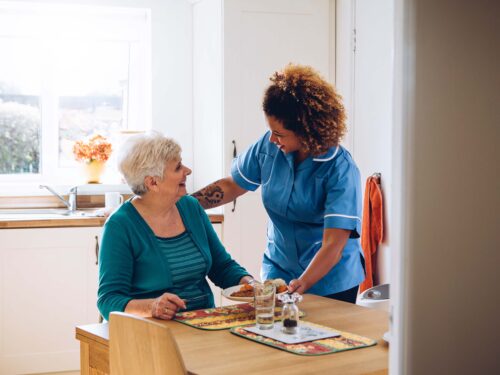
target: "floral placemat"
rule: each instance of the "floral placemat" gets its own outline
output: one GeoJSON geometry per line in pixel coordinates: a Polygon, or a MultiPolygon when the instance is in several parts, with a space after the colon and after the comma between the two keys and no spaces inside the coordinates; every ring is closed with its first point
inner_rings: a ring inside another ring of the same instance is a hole
{"type": "MultiPolygon", "coordinates": [[[[174,320],[179,322],[196,328],[208,330],[220,330],[227,329],[243,325],[255,324],[255,311],[252,303],[245,303],[214,308],[189,311],[176,314],[174,320]]],[[[277,306],[275,308],[275,321],[281,320],[281,307],[277,306]]],[[[305,313],[301,311],[300,315],[305,317],[305,313]]]]}
{"type": "Polygon", "coordinates": [[[376,341],[372,339],[316,324],[309,322],[301,322],[301,324],[307,324],[311,326],[315,326],[319,328],[331,330],[340,333],[340,336],[312,341],[296,344],[288,344],[250,332],[245,330],[245,327],[237,327],[231,328],[230,332],[241,337],[251,340],[299,355],[303,355],[312,356],[329,354],[343,351],[356,349],[376,345],[376,341]]]}

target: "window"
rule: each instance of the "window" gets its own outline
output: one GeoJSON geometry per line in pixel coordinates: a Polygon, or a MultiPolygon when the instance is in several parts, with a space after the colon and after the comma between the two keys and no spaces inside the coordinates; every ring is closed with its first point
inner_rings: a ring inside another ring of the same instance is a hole
{"type": "Polygon", "coordinates": [[[68,6],[29,3],[17,4],[0,2],[0,50],[2,54],[0,61],[0,181],[16,183],[25,182],[42,182],[62,184],[74,184],[79,168],[72,154],[73,143],[97,133],[105,136],[116,145],[123,133],[148,129],[151,125],[150,13],[148,9],[68,6]]]}

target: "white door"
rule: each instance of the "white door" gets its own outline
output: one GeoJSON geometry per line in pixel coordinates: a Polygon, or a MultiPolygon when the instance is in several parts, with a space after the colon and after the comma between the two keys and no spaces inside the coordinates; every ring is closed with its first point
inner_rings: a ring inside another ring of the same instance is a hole
{"type": "MultiPolygon", "coordinates": [[[[260,137],[267,129],[261,105],[264,91],[269,82],[268,78],[275,72],[290,62],[311,65],[322,73],[325,78],[329,80],[330,56],[330,48],[333,43],[330,36],[330,0],[232,0],[224,2],[224,45],[223,49],[224,63],[224,162],[225,175],[229,175],[233,154],[234,140],[239,154],[260,137]]],[[[255,276],[259,278],[261,259],[265,248],[267,217],[261,201],[260,189],[253,193],[249,192],[238,200],[234,212],[232,203],[224,207],[224,243],[233,256],[255,276]]]]}

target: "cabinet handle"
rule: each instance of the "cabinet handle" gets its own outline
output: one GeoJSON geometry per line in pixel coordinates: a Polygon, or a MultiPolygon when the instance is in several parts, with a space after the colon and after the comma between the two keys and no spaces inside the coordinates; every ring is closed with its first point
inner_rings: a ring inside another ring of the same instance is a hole
{"type": "Polygon", "coordinates": [[[95,250],[96,260],[95,264],[98,265],[99,248],[99,241],[98,236],[95,236],[95,250]]]}
{"type": "MultiPolygon", "coordinates": [[[[236,141],[234,140],[232,140],[233,148],[233,158],[236,158],[237,156],[237,152],[236,141]]],[[[234,199],[233,202],[233,206],[231,212],[235,212],[236,204],[236,199],[234,199]]]]}
{"type": "MultiPolygon", "coordinates": [[[[96,260],[95,264],[98,265],[99,247],[99,239],[97,235],[95,237],[96,244],[95,242],[95,250],[96,260]]],[[[103,317],[99,312],[98,321],[99,323],[103,323],[103,317]]]]}
{"type": "Polygon", "coordinates": [[[236,142],[235,140],[232,140],[233,148],[233,157],[234,159],[237,155],[237,151],[236,142]]]}

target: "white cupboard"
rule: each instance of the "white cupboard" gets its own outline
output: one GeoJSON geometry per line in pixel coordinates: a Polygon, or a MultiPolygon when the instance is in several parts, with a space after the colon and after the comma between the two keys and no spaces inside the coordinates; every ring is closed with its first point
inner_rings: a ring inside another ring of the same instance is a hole
{"type": "MultiPolygon", "coordinates": [[[[0,231],[0,374],[22,374],[78,370],[80,366],[78,342],[75,338],[75,326],[85,324],[98,323],[100,316],[97,307],[98,269],[97,259],[102,228],[98,227],[68,228],[6,229],[0,231]]],[[[221,290],[210,282],[217,306],[221,305],[221,290]]],[[[222,223],[214,223],[214,229],[222,241],[222,223]]]]}
{"type": "MultiPolygon", "coordinates": [[[[334,29],[335,3],[328,0],[200,0],[193,4],[193,72],[194,189],[198,189],[230,173],[231,162],[235,154],[242,152],[266,132],[267,127],[261,106],[262,97],[271,75],[289,62],[310,65],[320,71],[325,78],[334,81],[334,29]]],[[[259,277],[261,261],[266,242],[266,231],[267,217],[260,198],[260,190],[246,194],[238,200],[235,207],[231,204],[224,206],[224,243],[233,256],[255,276],[259,277]]]]}
{"type": "Polygon", "coordinates": [[[98,280],[97,251],[102,228],[98,227],[79,227],[73,228],[3,229],[0,233],[0,374],[21,374],[75,370],[79,369],[79,345],[75,337],[75,325],[98,323],[99,315],[96,305],[98,280]]]}

